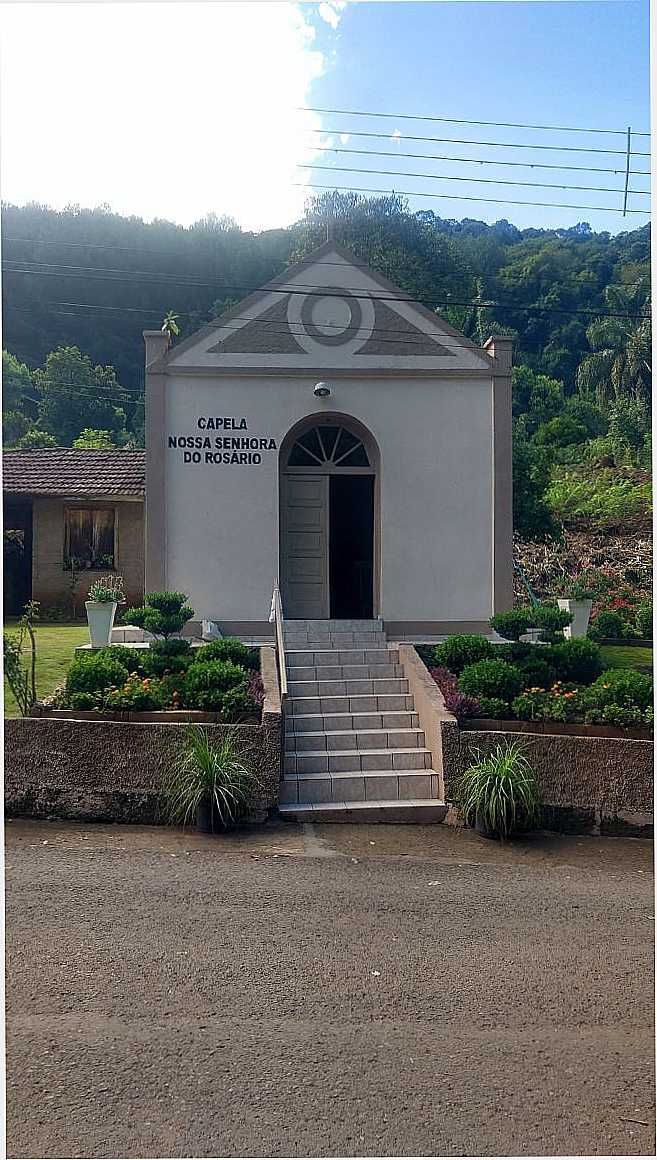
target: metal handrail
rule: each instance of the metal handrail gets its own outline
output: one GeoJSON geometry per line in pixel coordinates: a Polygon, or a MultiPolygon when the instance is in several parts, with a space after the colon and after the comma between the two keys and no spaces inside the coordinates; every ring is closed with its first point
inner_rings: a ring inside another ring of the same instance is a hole
{"type": "Polygon", "coordinates": [[[282,699],[288,698],[288,687],[284,645],[283,616],[282,603],[278,581],[276,581],[273,591],[272,603],[275,621],[275,631],[276,649],[278,664],[281,698],[282,699]]]}

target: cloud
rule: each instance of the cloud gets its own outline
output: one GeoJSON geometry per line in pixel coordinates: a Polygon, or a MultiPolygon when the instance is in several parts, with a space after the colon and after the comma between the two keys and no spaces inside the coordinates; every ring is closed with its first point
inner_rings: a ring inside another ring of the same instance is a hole
{"type": "Polygon", "coordinates": [[[337,29],[344,10],[346,7],[346,0],[322,0],[318,9],[318,14],[322,20],[326,22],[333,30],[337,29]]]}
{"type": "Polygon", "coordinates": [[[343,146],[347,144],[350,139],[350,134],[346,133],[344,133],[340,135],[340,142],[343,146]]]}
{"type": "MultiPolygon", "coordinates": [[[[244,228],[259,229],[283,225],[301,216],[307,191],[295,184],[309,181],[310,172],[297,169],[298,161],[312,161],[317,154],[303,145],[316,142],[322,118],[299,108],[311,104],[312,84],[325,72],[330,44],[322,52],[306,4],[270,2],[235,3],[136,3],[62,3],[37,5],[15,3],[3,4],[4,49],[1,87],[3,200],[23,204],[34,199],[60,209],[71,203],[89,207],[107,203],[117,212],[190,224],[210,212],[233,215],[244,228]]],[[[327,6],[338,20],[344,5],[333,0],[327,6]]]]}
{"type": "Polygon", "coordinates": [[[397,129],[395,129],[391,135],[391,140],[396,141],[400,141],[402,137],[402,136],[401,132],[397,129]]]}

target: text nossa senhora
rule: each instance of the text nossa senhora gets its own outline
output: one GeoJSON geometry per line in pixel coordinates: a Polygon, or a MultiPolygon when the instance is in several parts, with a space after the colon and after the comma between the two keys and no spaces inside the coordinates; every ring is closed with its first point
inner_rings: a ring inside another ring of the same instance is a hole
{"type": "Polygon", "coordinates": [[[170,449],[183,449],[183,462],[187,464],[227,464],[258,465],[262,463],[261,451],[277,450],[276,440],[268,437],[225,437],[217,436],[213,440],[208,437],[190,436],[168,436],[168,445],[170,449]]]}

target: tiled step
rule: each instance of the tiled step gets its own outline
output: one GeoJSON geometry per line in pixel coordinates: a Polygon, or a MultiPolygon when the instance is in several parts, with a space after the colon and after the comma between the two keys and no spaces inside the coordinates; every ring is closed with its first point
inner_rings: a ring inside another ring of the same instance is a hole
{"type": "Polygon", "coordinates": [[[281,804],[280,813],[284,818],[316,823],[323,822],[339,822],[415,824],[430,824],[443,822],[448,808],[442,801],[427,799],[418,799],[403,801],[393,799],[377,801],[354,801],[346,802],[281,804]]]}
{"type": "Polygon", "coordinates": [[[364,632],[362,633],[344,633],[320,635],[301,633],[285,633],[285,651],[296,648],[317,648],[384,647],[387,642],[385,634],[378,632],[364,632]]]}
{"type": "Polygon", "coordinates": [[[286,733],[293,735],[298,734],[372,730],[403,729],[418,729],[418,715],[413,711],[402,711],[341,713],[327,714],[309,714],[297,713],[286,716],[286,733]]]}
{"type": "Polygon", "coordinates": [[[403,666],[397,663],[364,665],[290,666],[287,671],[289,681],[294,682],[316,680],[316,681],[369,680],[403,677],[403,666]]]}
{"type": "Polygon", "coordinates": [[[322,634],[326,632],[341,631],[383,631],[383,623],[381,618],[364,619],[360,618],[352,618],[340,619],[331,618],[322,620],[312,619],[285,619],[285,630],[293,632],[297,631],[316,631],[322,634]]]}
{"type": "Polygon", "coordinates": [[[284,778],[280,785],[280,802],[286,804],[347,801],[413,800],[419,798],[437,800],[439,791],[439,778],[433,771],[429,770],[396,773],[383,771],[363,773],[357,769],[329,775],[323,774],[313,774],[284,778]]]}
{"type": "Polygon", "coordinates": [[[401,677],[394,677],[382,679],[308,680],[295,680],[288,676],[288,692],[293,699],[309,697],[336,697],[393,694],[409,694],[408,679],[401,677]]]}
{"type": "Polygon", "coordinates": [[[286,650],[286,663],[288,670],[294,667],[306,667],[313,666],[317,667],[355,665],[367,665],[399,663],[399,650],[392,648],[337,648],[333,649],[319,647],[286,650]]]}
{"type": "Polygon", "coordinates": [[[352,770],[360,772],[373,772],[400,771],[429,769],[431,765],[431,753],[429,749],[418,746],[382,748],[333,750],[322,749],[287,752],[284,756],[284,776],[314,773],[327,775],[352,770]]]}
{"type": "Polygon", "coordinates": [[[377,728],[358,731],[354,730],[309,732],[290,732],[286,734],[285,745],[287,753],[315,751],[335,751],[379,749],[409,749],[424,746],[424,733],[418,729],[400,727],[391,729],[377,728]]]}
{"type": "Polygon", "coordinates": [[[291,718],[308,715],[401,712],[414,709],[413,698],[410,693],[388,694],[383,693],[376,695],[336,696],[304,696],[290,697],[287,702],[286,715],[291,718]]]}

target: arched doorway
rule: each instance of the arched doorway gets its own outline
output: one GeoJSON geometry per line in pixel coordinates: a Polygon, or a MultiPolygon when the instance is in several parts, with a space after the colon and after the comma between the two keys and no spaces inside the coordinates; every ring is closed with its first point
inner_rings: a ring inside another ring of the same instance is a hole
{"type": "Polygon", "coordinates": [[[280,572],[284,613],[287,619],[368,619],[377,614],[378,604],[378,509],[379,455],[373,436],[356,420],[342,414],[311,416],[294,427],[283,442],[280,454],[280,572]]]}

